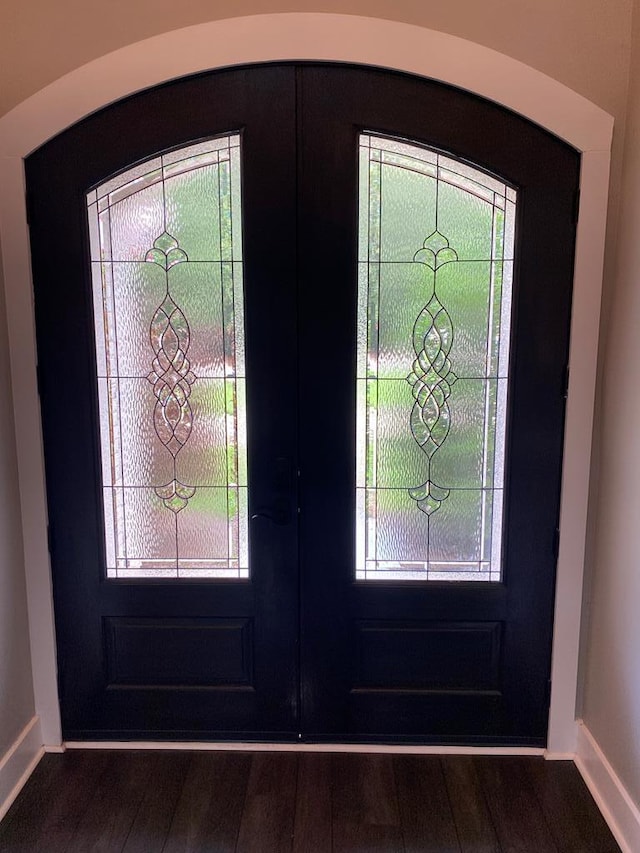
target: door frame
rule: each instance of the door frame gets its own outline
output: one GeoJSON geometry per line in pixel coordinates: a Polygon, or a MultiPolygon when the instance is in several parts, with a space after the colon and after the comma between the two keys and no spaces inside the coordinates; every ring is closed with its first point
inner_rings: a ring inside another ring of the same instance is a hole
{"type": "Polygon", "coordinates": [[[44,142],[88,114],[131,93],[190,73],[256,62],[297,60],[342,61],[403,71],[458,86],[514,110],[567,141],[582,153],[570,359],[570,379],[566,417],[552,666],[552,686],[547,753],[556,757],[573,756],[577,738],[576,703],[591,451],[610,158],[613,117],[562,84],[512,58],[463,39],[413,25],[356,16],[319,13],[283,13],[227,19],[169,32],[117,50],[65,75],[19,105],[0,120],[0,241],[2,245],[28,606],[35,703],[44,745],[55,748],[62,745],[57,687],[55,640],[47,534],[47,518],[37,377],[28,231],[24,193],[23,158],[44,142]]]}

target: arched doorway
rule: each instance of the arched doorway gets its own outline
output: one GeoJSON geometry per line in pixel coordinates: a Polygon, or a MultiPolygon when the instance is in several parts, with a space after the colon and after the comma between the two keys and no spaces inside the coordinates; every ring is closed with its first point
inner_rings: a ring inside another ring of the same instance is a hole
{"type": "Polygon", "coordinates": [[[572,143],[583,152],[572,335],[570,396],[568,406],[560,549],[549,744],[551,752],[571,753],[575,746],[575,708],[578,645],[596,355],[610,152],[612,117],[556,81],[504,55],[442,33],[388,21],[350,16],[319,14],[287,14],[228,19],[165,34],[108,55],[66,75],[0,120],[1,169],[4,189],[0,203],[4,266],[16,423],[22,513],[36,703],[45,743],[55,746],[60,743],[53,622],[51,610],[38,398],[36,389],[30,273],[21,159],[45,140],[88,113],[131,92],[181,74],[244,62],[301,58],[360,62],[405,70],[458,85],[513,108],[572,143]]]}

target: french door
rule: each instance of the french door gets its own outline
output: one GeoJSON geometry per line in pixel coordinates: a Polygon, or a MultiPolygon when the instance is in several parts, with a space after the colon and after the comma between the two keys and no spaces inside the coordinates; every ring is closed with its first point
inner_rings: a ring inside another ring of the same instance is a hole
{"type": "Polygon", "coordinates": [[[299,739],[544,744],[546,733],[578,154],[558,139],[503,109],[441,84],[367,68],[312,64],[247,67],[188,78],[132,97],[86,119],[34,152],[26,162],[63,730],[66,739],[299,739]]]}

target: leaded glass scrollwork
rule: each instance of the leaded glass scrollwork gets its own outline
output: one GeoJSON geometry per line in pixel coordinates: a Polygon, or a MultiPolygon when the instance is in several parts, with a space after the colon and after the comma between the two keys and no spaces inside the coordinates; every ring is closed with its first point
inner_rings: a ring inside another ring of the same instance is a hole
{"type": "Polygon", "coordinates": [[[409,489],[409,494],[417,502],[419,509],[429,515],[437,510],[449,494],[449,489],[431,481],[431,463],[433,456],[446,439],[450,429],[450,412],[448,403],[453,383],[458,379],[452,369],[449,357],[453,339],[453,328],[451,318],[446,309],[439,301],[436,291],[436,271],[442,264],[458,260],[455,251],[449,247],[448,240],[435,230],[425,241],[422,248],[416,252],[413,261],[427,267],[432,273],[426,273],[428,302],[418,316],[413,328],[412,339],[416,357],[407,380],[412,387],[414,402],[410,417],[410,427],[414,438],[428,458],[427,478],[422,485],[409,489]]]}
{"type": "Polygon", "coordinates": [[[149,334],[154,355],[152,369],[147,378],[152,385],[156,401],[153,414],[155,432],[174,459],[173,478],[170,482],[154,488],[156,495],[161,498],[165,507],[176,514],[186,507],[190,498],[194,496],[196,488],[180,481],[177,476],[176,463],[177,456],[189,439],[192,430],[193,412],[189,401],[191,387],[197,378],[191,369],[188,354],[190,343],[190,330],[186,317],[171,296],[168,272],[173,265],[189,261],[186,253],[180,248],[176,239],[165,231],[154,242],[154,247],[147,253],[145,261],[160,265],[167,275],[166,294],[152,317],[149,334]]]}
{"type": "Polygon", "coordinates": [[[102,184],[87,195],[91,247],[101,440],[107,577],[248,577],[247,484],[239,134],[232,134],[155,157],[102,184]]]}
{"type": "Polygon", "coordinates": [[[423,146],[364,133],[360,137],[360,196],[357,372],[357,473],[356,578],[363,580],[500,580],[507,391],[516,190],[486,173],[423,146]]]}

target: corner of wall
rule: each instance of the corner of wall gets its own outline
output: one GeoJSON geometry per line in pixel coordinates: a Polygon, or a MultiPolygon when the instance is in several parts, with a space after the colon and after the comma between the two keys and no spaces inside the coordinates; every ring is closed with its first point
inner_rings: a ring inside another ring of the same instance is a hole
{"type": "Polygon", "coordinates": [[[25,727],[7,751],[0,758],[0,821],[4,817],[38,763],[44,752],[39,718],[35,715],[25,727]]]}
{"type": "Polygon", "coordinates": [[[605,756],[596,740],[582,721],[579,726],[577,750],[575,760],[576,765],[611,830],[624,853],[633,853],[640,850],[640,810],[605,756]]]}

